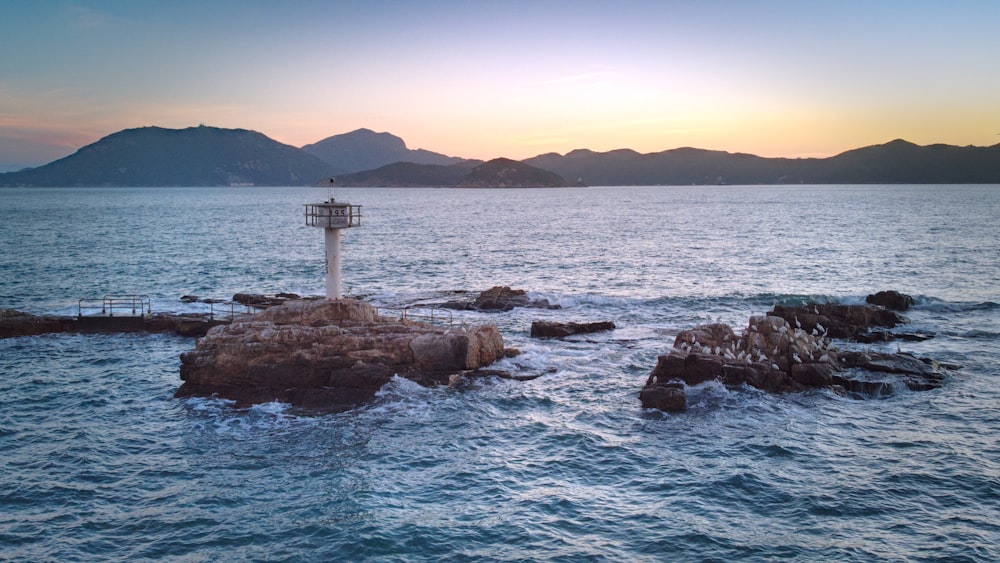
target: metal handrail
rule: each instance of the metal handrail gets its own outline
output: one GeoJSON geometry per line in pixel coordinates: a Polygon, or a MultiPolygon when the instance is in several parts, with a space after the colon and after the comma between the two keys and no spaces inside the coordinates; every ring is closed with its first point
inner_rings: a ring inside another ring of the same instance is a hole
{"type": "Polygon", "coordinates": [[[78,300],[78,317],[84,317],[84,310],[100,310],[99,316],[114,317],[116,311],[128,311],[132,313],[118,316],[145,316],[151,313],[151,298],[147,295],[133,294],[125,295],[107,295],[99,299],[95,298],[83,299],[78,300]],[[100,305],[95,304],[99,301],[100,305]]]}
{"type": "Polygon", "coordinates": [[[401,308],[387,307],[376,307],[376,314],[382,317],[382,311],[390,311],[397,312],[396,318],[404,321],[427,322],[431,324],[441,323],[449,326],[453,326],[453,316],[451,310],[426,307],[405,307],[401,308]]]}

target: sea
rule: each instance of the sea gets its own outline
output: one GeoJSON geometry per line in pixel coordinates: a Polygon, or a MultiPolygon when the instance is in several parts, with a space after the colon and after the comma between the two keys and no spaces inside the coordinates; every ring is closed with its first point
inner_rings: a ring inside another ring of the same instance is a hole
{"type": "Polygon", "coordinates": [[[303,205],[333,198],[362,207],[362,226],[343,232],[345,293],[388,310],[431,306],[504,284],[562,307],[558,309],[521,308],[501,313],[453,311],[450,323],[498,325],[506,345],[521,353],[494,366],[530,381],[475,376],[430,389],[396,377],[371,402],[340,413],[306,411],[275,402],[242,409],[219,398],[178,398],[180,354],[194,347],[195,339],[163,334],[53,334],[0,340],[0,561],[998,561],[1000,549],[1000,185],[828,185],[774,186],[599,187],[554,189],[50,188],[0,190],[0,306],[37,314],[77,314],[80,300],[120,294],[148,295],[153,312],[206,312],[211,305],[180,301],[186,295],[225,300],[237,293],[324,293],[323,231],[305,225],[303,205]],[[688,410],[671,414],[641,408],[637,395],[660,355],[669,352],[678,331],[721,320],[740,331],[775,304],[858,303],[879,290],[897,290],[915,297],[905,330],[933,334],[931,340],[867,345],[835,341],[835,346],[910,353],[952,365],[940,389],[916,392],[899,385],[876,397],[846,396],[827,390],[780,394],[710,383],[687,388],[688,410]],[[558,340],[531,339],[534,320],[615,322],[617,330],[558,340]]]}

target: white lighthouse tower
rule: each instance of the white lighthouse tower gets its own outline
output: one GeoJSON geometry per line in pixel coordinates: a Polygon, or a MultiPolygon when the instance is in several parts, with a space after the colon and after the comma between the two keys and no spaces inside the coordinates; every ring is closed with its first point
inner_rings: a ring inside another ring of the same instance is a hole
{"type": "Polygon", "coordinates": [[[324,228],[325,233],[326,277],[326,299],[338,299],[343,298],[341,276],[341,250],[340,233],[341,229],[360,226],[361,220],[361,205],[354,205],[344,202],[336,202],[333,197],[322,203],[305,204],[306,209],[305,214],[307,226],[324,228]]]}

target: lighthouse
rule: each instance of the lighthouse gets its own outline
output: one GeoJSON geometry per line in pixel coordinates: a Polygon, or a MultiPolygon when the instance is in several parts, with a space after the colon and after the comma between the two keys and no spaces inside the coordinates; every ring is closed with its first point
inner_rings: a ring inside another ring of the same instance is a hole
{"type": "Polygon", "coordinates": [[[326,265],[326,299],[339,299],[343,297],[341,275],[341,229],[360,226],[361,220],[361,206],[337,201],[332,197],[327,201],[320,203],[305,204],[305,210],[306,226],[324,228],[326,265]]]}

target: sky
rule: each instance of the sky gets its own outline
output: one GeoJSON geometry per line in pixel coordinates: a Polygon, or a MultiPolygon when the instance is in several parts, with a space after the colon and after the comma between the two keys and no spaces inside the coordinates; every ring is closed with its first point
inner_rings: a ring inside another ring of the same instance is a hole
{"type": "Polygon", "coordinates": [[[847,150],[902,138],[917,143],[992,146],[1000,141],[1000,0],[748,0],[572,1],[222,0],[0,0],[0,171],[45,164],[122,129],[152,125],[174,129],[202,125],[256,130],[282,143],[300,146],[363,127],[403,137],[408,146],[468,158],[522,158],[583,148],[599,151],[629,148],[645,153],[687,147],[789,157],[831,156],[847,150]]]}

